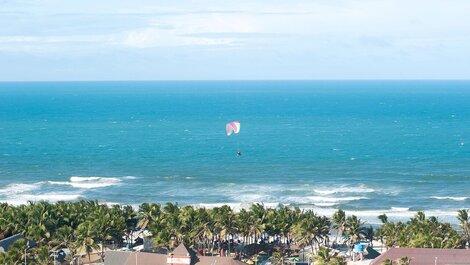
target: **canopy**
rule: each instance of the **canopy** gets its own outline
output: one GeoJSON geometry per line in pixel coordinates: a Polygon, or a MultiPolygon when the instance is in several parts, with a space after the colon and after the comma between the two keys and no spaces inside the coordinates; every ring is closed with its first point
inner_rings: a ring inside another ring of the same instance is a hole
{"type": "Polygon", "coordinates": [[[226,130],[227,136],[229,136],[233,133],[238,134],[240,131],[240,122],[238,121],[232,121],[234,122],[227,123],[226,126],[226,130]]]}

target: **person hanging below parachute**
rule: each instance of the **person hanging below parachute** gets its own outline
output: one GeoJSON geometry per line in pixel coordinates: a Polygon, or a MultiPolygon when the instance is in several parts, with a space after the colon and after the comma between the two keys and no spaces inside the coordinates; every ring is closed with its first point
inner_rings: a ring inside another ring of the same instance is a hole
{"type": "MultiPolygon", "coordinates": [[[[231,136],[233,134],[238,134],[240,131],[240,122],[238,121],[234,121],[226,124],[226,132],[227,136],[231,136]]],[[[241,156],[242,154],[240,150],[239,149],[238,138],[237,140],[237,144],[238,148],[237,152],[237,156],[241,156]]]]}

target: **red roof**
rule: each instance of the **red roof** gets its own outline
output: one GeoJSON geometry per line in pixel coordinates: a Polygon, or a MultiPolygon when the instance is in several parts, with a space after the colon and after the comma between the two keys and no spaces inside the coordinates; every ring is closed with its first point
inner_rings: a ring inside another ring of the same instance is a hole
{"type": "MultiPolygon", "coordinates": [[[[171,255],[163,254],[141,252],[119,251],[107,251],[105,257],[105,265],[171,265],[167,263],[167,259],[171,255]]],[[[203,256],[196,256],[196,253],[190,248],[182,244],[181,243],[172,253],[173,255],[180,256],[190,256],[192,265],[247,265],[247,264],[229,257],[203,256]]]]}
{"type": "Polygon", "coordinates": [[[402,257],[407,257],[411,259],[410,265],[470,265],[470,249],[441,249],[419,248],[392,248],[374,260],[370,265],[380,265],[383,260],[390,259],[394,261],[402,257]]]}

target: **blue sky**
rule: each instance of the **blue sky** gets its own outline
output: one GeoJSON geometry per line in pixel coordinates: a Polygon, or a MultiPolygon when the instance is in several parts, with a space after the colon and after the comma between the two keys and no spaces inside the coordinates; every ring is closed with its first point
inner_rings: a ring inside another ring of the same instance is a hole
{"type": "Polygon", "coordinates": [[[470,79],[470,1],[466,0],[292,0],[288,1],[268,0],[259,1],[249,0],[225,1],[199,0],[144,1],[94,0],[67,1],[61,0],[0,0],[0,80],[160,80],[227,79],[470,79]]]}

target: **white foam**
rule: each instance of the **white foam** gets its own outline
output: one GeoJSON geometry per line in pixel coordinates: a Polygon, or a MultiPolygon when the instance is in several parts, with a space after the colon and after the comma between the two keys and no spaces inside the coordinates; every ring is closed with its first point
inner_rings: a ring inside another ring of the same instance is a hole
{"type": "Polygon", "coordinates": [[[364,200],[369,198],[365,197],[336,197],[314,196],[308,196],[294,197],[293,196],[285,198],[286,201],[299,204],[307,204],[328,203],[334,203],[338,204],[339,203],[360,200],[364,200]]]}
{"type": "Polygon", "coordinates": [[[312,191],[317,194],[324,195],[328,195],[342,193],[371,193],[376,192],[376,190],[365,186],[363,185],[359,185],[361,186],[350,186],[330,187],[322,187],[316,188],[312,191]]]}
{"type": "Polygon", "coordinates": [[[460,197],[444,196],[431,196],[431,198],[441,200],[447,200],[460,201],[464,201],[468,199],[470,197],[460,197]]]}
{"type": "Polygon", "coordinates": [[[47,181],[51,185],[60,185],[71,186],[75,188],[90,189],[96,188],[100,188],[120,185],[122,179],[136,179],[132,176],[128,176],[120,178],[110,177],[80,177],[74,176],[70,178],[70,181],[64,181],[60,182],[56,181],[47,181]]]}
{"type": "MultiPolygon", "coordinates": [[[[390,221],[407,221],[416,214],[416,211],[405,210],[404,208],[394,207],[399,209],[393,209],[393,207],[390,209],[368,210],[345,210],[347,215],[355,215],[365,221],[369,224],[380,224],[381,222],[377,217],[382,214],[386,214],[390,221]]],[[[453,223],[457,223],[456,215],[458,209],[450,209],[445,211],[443,210],[434,209],[432,210],[425,210],[424,212],[427,217],[432,216],[438,217],[441,221],[453,223]]],[[[333,208],[310,207],[306,207],[303,209],[310,209],[320,215],[324,215],[330,217],[339,209],[333,208]]]]}
{"type": "Polygon", "coordinates": [[[30,194],[26,194],[22,196],[21,196],[24,200],[29,201],[48,201],[52,202],[63,201],[77,200],[83,196],[80,194],[73,194],[53,193],[47,193],[45,194],[35,194],[37,195],[30,194]]]}
{"type": "Polygon", "coordinates": [[[318,203],[314,203],[315,206],[324,207],[329,207],[334,206],[340,203],[336,203],[332,202],[333,203],[325,202],[320,202],[318,203]]]}
{"type": "Polygon", "coordinates": [[[6,202],[13,205],[18,205],[25,204],[29,201],[47,201],[51,202],[64,201],[76,200],[82,197],[82,194],[55,193],[35,193],[40,189],[44,182],[39,182],[37,183],[29,184],[19,183],[15,183],[7,185],[4,189],[0,189],[0,194],[1,196],[0,201],[6,202]]]}
{"type": "Polygon", "coordinates": [[[268,202],[273,200],[274,198],[268,195],[264,194],[241,194],[237,196],[234,196],[234,200],[235,199],[238,201],[245,203],[268,202]]]}
{"type": "Polygon", "coordinates": [[[82,177],[72,176],[71,178],[70,176],[70,181],[73,182],[79,182],[92,181],[96,181],[101,179],[101,177],[82,177]]]}
{"type": "Polygon", "coordinates": [[[38,189],[41,184],[41,183],[26,184],[22,183],[14,183],[6,186],[5,188],[1,189],[0,190],[0,194],[10,195],[19,194],[30,191],[38,189]]]}
{"type": "Polygon", "coordinates": [[[391,210],[396,211],[409,211],[409,208],[405,207],[391,207],[391,210]]]}

